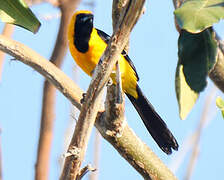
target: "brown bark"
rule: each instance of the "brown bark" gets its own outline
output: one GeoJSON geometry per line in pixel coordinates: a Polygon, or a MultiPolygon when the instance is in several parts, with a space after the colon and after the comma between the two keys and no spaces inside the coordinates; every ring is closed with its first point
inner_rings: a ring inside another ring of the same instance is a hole
{"type": "MultiPolygon", "coordinates": [[[[111,136],[107,134],[107,129],[111,129],[107,124],[105,119],[105,113],[98,113],[97,120],[95,123],[95,125],[103,137],[114,146],[119,153],[142,175],[145,179],[150,179],[147,177],[156,177],[153,179],[160,180],[176,180],[175,176],[172,173],[159,159],[135,134],[129,127],[126,123],[123,133],[121,137],[117,137],[111,136]]],[[[0,50],[1,50],[11,55],[16,59],[28,65],[33,68],[41,74],[53,84],[66,97],[70,100],[72,104],[80,110],[81,106],[80,101],[82,97],[83,91],[68,77],[59,69],[51,63],[29,48],[22,44],[12,40],[0,35],[0,50]]]]}
{"type": "MultiPolygon", "coordinates": [[[[43,91],[42,108],[41,124],[40,129],[40,134],[38,148],[38,152],[36,165],[35,180],[47,180],[49,172],[49,161],[52,141],[53,133],[53,127],[55,115],[54,109],[55,107],[55,97],[56,91],[55,87],[46,80],[45,79],[43,91]]],[[[69,24],[70,19],[74,11],[79,4],[80,0],[61,0],[59,7],[61,11],[61,18],[59,30],[57,38],[53,52],[50,61],[56,65],[57,67],[61,67],[64,57],[67,51],[67,28],[69,24]]]]}
{"type": "Polygon", "coordinates": [[[224,92],[224,50],[223,41],[221,40],[216,36],[216,38],[219,44],[219,47],[217,53],[217,60],[213,68],[210,70],[209,75],[210,78],[221,91],[224,92]]]}
{"type": "MultiPolygon", "coordinates": [[[[13,33],[14,29],[14,25],[9,24],[5,24],[4,28],[2,32],[2,36],[3,35],[7,37],[11,37],[13,33]]],[[[3,68],[3,66],[5,55],[5,53],[1,51],[0,52],[0,82],[1,80],[3,68]]]]}
{"type": "Polygon", "coordinates": [[[140,16],[144,4],[144,0],[138,1],[133,0],[128,2],[126,8],[124,8],[124,15],[112,36],[104,53],[100,62],[96,68],[94,73],[93,78],[88,89],[80,114],[79,118],[77,122],[74,134],[68,149],[69,154],[66,158],[65,163],[62,174],[60,180],[71,179],[75,179],[79,173],[82,161],[83,161],[87,146],[90,134],[98,111],[100,107],[100,103],[102,94],[102,90],[108,79],[116,62],[128,39],[131,31],[137,18],[140,16]]]}
{"type": "Polygon", "coordinates": [[[98,180],[99,173],[99,169],[100,155],[101,147],[100,149],[101,145],[101,139],[102,139],[100,134],[96,129],[95,133],[94,146],[94,151],[93,149],[94,155],[93,166],[95,169],[95,171],[92,171],[89,176],[89,180],[98,180]]]}

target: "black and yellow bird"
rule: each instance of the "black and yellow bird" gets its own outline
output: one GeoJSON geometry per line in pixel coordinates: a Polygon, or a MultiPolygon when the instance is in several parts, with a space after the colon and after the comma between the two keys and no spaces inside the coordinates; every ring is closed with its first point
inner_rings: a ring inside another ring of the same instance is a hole
{"type": "MultiPolygon", "coordinates": [[[[147,99],[143,94],[140,88],[137,83],[139,79],[135,68],[131,60],[127,54],[123,51],[119,58],[119,63],[121,74],[122,84],[122,88],[125,93],[129,99],[132,103],[139,114],[149,132],[159,146],[165,153],[170,154],[172,153],[172,149],[178,150],[178,144],[176,140],[170,131],[165,123],[157,113],[147,99]]],[[[95,68],[109,41],[110,36],[105,33],[104,32],[93,27],[93,14],[89,11],[82,10],[76,12],[73,16],[70,23],[68,30],[69,49],[72,55],[78,66],[80,66],[84,72],[91,76],[95,68]]],[[[115,76],[110,76],[114,80],[115,76]]]]}

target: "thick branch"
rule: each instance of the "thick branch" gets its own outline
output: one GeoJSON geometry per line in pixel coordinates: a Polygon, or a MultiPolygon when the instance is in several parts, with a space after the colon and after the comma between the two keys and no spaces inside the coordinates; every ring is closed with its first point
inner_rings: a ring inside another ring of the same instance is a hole
{"type": "Polygon", "coordinates": [[[223,42],[220,39],[219,41],[219,45],[220,43],[218,51],[217,61],[212,70],[210,71],[209,76],[210,78],[223,93],[224,91],[224,54],[223,56],[224,52],[224,49],[222,45],[223,42]]]}
{"type": "Polygon", "coordinates": [[[95,125],[105,139],[110,142],[113,147],[120,153],[120,155],[128,161],[143,177],[145,179],[150,180],[148,179],[159,180],[176,180],[176,178],[172,173],[160,160],[147,146],[147,145],[142,142],[136,135],[133,131],[133,130],[128,127],[127,123],[123,125],[123,131],[122,136],[117,136],[108,132],[108,129],[112,128],[110,127],[106,124],[104,119],[105,113],[101,114],[98,114],[98,117],[96,122],[95,125]]]}
{"type": "Polygon", "coordinates": [[[141,13],[144,4],[144,0],[133,0],[128,2],[127,9],[124,9],[125,11],[123,19],[120,23],[116,30],[113,34],[104,53],[101,58],[100,62],[97,66],[94,73],[93,78],[88,89],[84,104],[83,104],[78,121],[76,125],[75,131],[69,147],[67,152],[74,152],[76,153],[66,158],[64,167],[61,179],[75,179],[80,169],[81,164],[84,158],[85,153],[92,128],[94,124],[97,113],[100,107],[100,102],[102,94],[102,90],[108,79],[117,60],[127,41],[132,28],[133,28],[134,24],[141,13]]]}
{"type": "MultiPolygon", "coordinates": [[[[122,91],[122,85],[121,74],[119,66],[119,64],[117,61],[116,66],[116,88],[115,85],[109,86],[108,86],[107,90],[106,111],[106,117],[108,124],[111,128],[111,133],[116,134],[120,134],[121,136],[123,129],[123,124],[125,119],[124,116],[124,94],[122,91]]],[[[127,0],[113,0],[112,12],[113,26],[113,30],[115,31],[125,13],[124,8],[127,8],[128,5],[127,0]]],[[[129,37],[127,37],[127,42],[124,49],[127,53],[129,49],[129,37]]],[[[138,18],[133,19],[133,23],[134,25],[137,23],[138,19],[142,13],[142,11],[138,17],[138,18]]],[[[143,7],[141,10],[143,11],[143,7]]]]}
{"type": "MultiPolygon", "coordinates": [[[[96,121],[95,125],[98,129],[103,137],[107,139],[120,153],[123,157],[127,159],[130,164],[144,177],[156,177],[156,179],[161,179],[172,180],[176,179],[172,174],[165,166],[147,147],[144,143],[140,141],[128,126],[127,124],[124,129],[122,136],[117,139],[112,138],[106,134],[107,129],[109,129],[104,122],[103,116],[99,114],[98,117],[102,117],[96,121]],[[141,158],[136,160],[134,154],[141,154],[141,158]],[[134,149],[131,148],[131,144],[135,144],[134,149]],[[148,167],[149,163],[155,168],[148,167]],[[142,167],[144,167],[145,171],[141,171],[142,167]],[[121,143],[125,141],[127,143],[121,143]],[[139,143],[135,143],[136,140],[139,143]],[[151,158],[154,159],[152,162],[151,158]],[[166,178],[163,177],[166,176],[166,178]]],[[[9,39],[5,37],[0,35],[0,50],[4,51],[22,62],[32,67],[46,78],[62,93],[71,101],[71,103],[79,109],[81,109],[80,99],[81,101],[83,91],[69,78],[59,69],[31,49],[18,42],[9,39]]]]}
{"type": "MultiPolygon", "coordinates": [[[[112,9],[112,20],[113,30],[115,31],[117,27],[119,24],[120,20],[124,14],[124,10],[123,12],[125,6],[127,6],[127,0],[113,0],[112,9]]],[[[129,39],[124,49],[127,53],[129,49],[129,48],[129,39]]]]}

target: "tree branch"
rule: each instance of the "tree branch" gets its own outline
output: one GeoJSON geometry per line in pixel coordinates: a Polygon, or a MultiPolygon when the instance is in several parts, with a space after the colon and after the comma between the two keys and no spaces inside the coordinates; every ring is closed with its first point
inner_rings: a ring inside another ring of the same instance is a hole
{"type": "Polygon", "coordinates": [[[218,42],[219,46],[217,54],[217,60],[213,68],[212,69],[211,71],[210,69],[209,76],[210,78],[221,91],[224,92],[224,50],[223,41],[219,39],[217,35],[216,34],[216,39],[218,42]]]}
{"type": "Polygon", "coordinates": [[[66,158],[64,168],[62,174],[61,179],[75,179],[80,170],[81,163],[83,161],[91,131],[94,124],[97,113],[100,107],[100,103],[102,95],[102,90],[108,79],[117,60],[127,41],[132,28],[133,28],[134,24],[133,22],[136,22],[136,18],[140,16],[144,4],[144,0],[136,1],[138,0],[133,0],[128,2],[127,9],[124,9],[124,16],[121,20],[120,24],[115,31],[112,36],[105,51],[100,60],[97,66],[93,75],[93,78],[88,89],[80,114],[70,145],[67,152],[75,152],[66,158]]]}
{"type": "Polygon", "coordinates": [[[200,147],[199,148],[200,141],[202,137],[202,133],[205,127],[207,120],[208,122],[209,113],[211,109],[211,105],[213,105],[213,101],[216,95],[215,91],[216,92],[217,91],[215,87],[215,85],[213,88],[207,97],[206,97],[204,105],[199,122],[197,127],[194,133],[195,135],[195,139],[194,137],[192,152],[190,158],[190,159],[185,176],[184,180],[190,180],[194,170],[196,164],[198,159],[200,147]]]}
{"type": "Polygon", "coordinates": [[[120,155],[124,158],[141,174],[144,179],[151,180],[149,179],[158,180],[176,180],[176,178],[172,173],[161,161],[152,151],[150,148],[139,139],[133,131],[127,124],[127,123],[123,125],[123,131],[122,136],[117,136],[108,132],[108,129],[110,129],[104,119],[105,119],[105,113],[101,113],[103,114],[98,114],[97,120],[95,124],[95,125],[100,132],[103,137],[118,151],[120,155]]]}
{"type": "Polygon", "coordinates": [[[65,74],[58,68],[53,64],[28,47],[24,45],[23,44],[8,38],[1,35],[0,36],[0,50],[12,56],[16,59],[31,67],[41,74],[48,80],[66,97],[71,101],[71,103],[79,109],[81,109],[80,99],[82,98],[83,91],[65,74]]]}
{"type": "Polygon", "coordinates": [[[91,166],[93,165],[89,164],[88,165],[81,169],[76,179],[77,180],[81,180],[89,171],[93,172],[97,170],[91,166]]]}
{"type": "MultiPolygon", "coordinates": [[[[55,97],[56,91],[55,87],[46,80],[45,80],[43,89],[42,110],[39,141],[38,146],[38,150],[36,166],[35,177],[36,180],[47,180],[49,172],[49,161],[52,141],[53,135],[53,127],[55,115],[54,108],[55,110],[55,97]]],[[[72,16],[73,12],[79,4],[80,0],[59,0],[59,8],[61,12],[61,18],[60,25],[54,49],[51,56],[50,61],[56,65],[57,67],[61,67],[64,57],[67,51],[67,28],[69,24],[71,16],[72,16]]]]}
{"type": "Polygon", "coordinates": [[[91,172],[88,179],[91,180],[98,180],[99,178],[98,179],[99,175],[99,164],[100,160],[101,144],[101,138],[102,140],[100,133],[99,134],[98,130],[95,131],[94,145],[93,152],[94,152],[93,161],[93,166],[95,169],[95,171],[91,171],[91,172]]]}
{"type": "MultiPolygon", "coordinates": [[[[7,37],[11,37],[13,33],[14,29],[15,26],[11,24],[5,24],[3,29],[2,34],[3,35],[7,37]]],[[[0,82],[1,80],[3,68],[3,64],[5,56],[5,53],[4,52],[0,52],[0,82]]]]}
{"type": "MultiPolygon", "coordinates": [[[[156,156],[133,132],[126,123],[122,136],[118,138],[111,137],[106,134],[108,128],[106,123],[105,125],[104,114],[98,113],[97,120],[95,123],[95,125],[100,132],[103,137],[112,144],[123,157],[146,179],[149,177],[156,177],[156,179],[161,179],[172,180],[176,179],[172,173],[156,156]],[[136,154],[140,154],[141,158],[137,159],[135,158],[136,154]],[[140,169],[144,169],[143,171],[140,169]]],[[[33,68],[41,74],[53,84],[62,93],[71,101],[71,103],[79,109],[81,109],[80,101],[82,97],[83,91],[68,77],[59,69],[49,61],[42,57],[31,49],[20,43],[0,35],[0,50],[4,51],[17,59],[33,68]]]]}

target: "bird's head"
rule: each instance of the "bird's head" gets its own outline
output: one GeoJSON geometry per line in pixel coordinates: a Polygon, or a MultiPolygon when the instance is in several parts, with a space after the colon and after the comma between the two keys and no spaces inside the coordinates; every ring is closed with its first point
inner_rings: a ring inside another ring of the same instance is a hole
{"type": "Polygon", "coordinates": [[[69,34],[75,35],[73,34],[75,34],[77,38],[80,37],[84,37],[90,35],[92,31],[93,27],[93,13],[91,11],[81,10],[79,11],[77,11],[72,17],[69,28],[69,34]]]}

